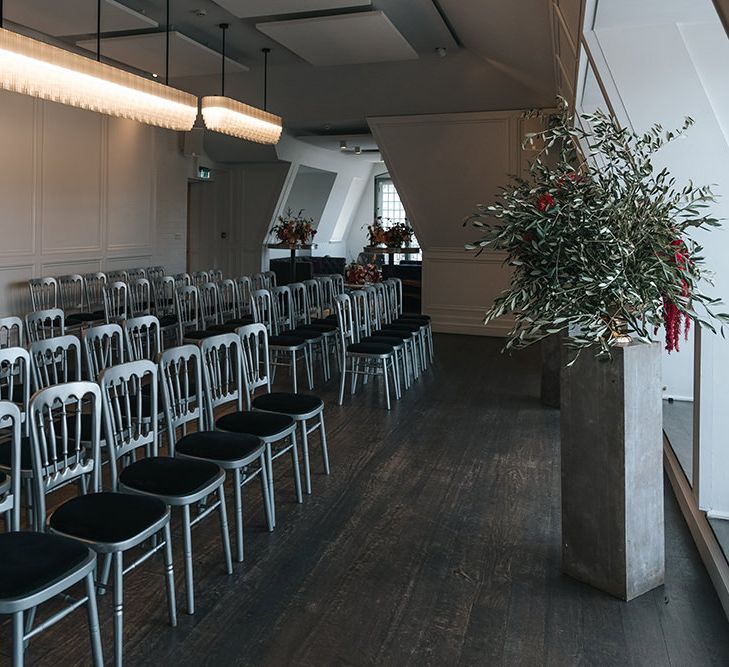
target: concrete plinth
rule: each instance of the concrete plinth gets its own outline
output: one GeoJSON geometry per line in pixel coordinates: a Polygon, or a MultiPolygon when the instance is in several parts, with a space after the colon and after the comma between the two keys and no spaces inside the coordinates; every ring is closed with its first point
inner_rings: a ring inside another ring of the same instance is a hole
{"type": "Polygon", "coordinates": [[[560,379],[562,363],[561,354],[562,347],[566,333],[554,334],[543,339],[540,344],[541,348],[542,369],[541,380],[541,391],[540,396],[542,404],[547,407],[560,409],[560,379]]]}
{"type": "Polygon", "coordinates": [[[613,348],[612,361],[599,361],[592,349],[584,350],[571,367],[565,365],[575,352],[563,349],[563,367],[561,378],[562,553],[562,568],[564,573],[624,600],[630,600],[663,583],[665,562],[662,445],[661,368],[660,344],[633,343],[627,347],[613,348]]]}

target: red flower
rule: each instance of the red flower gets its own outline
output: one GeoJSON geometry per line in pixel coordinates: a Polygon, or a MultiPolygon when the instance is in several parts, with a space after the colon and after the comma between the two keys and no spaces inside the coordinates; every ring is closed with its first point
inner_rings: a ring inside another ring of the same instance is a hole
{"type": "Polygon", "coordinates": [[[548,193],[543,193],[539,198],[537,203],[537,207],[539,211],[545,211],[546,209],[555,205],[555,200],[553,196],[548,193]]]}

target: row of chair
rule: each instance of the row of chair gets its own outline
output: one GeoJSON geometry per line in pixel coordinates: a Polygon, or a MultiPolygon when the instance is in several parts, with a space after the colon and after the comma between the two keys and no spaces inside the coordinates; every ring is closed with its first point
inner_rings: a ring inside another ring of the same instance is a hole
{"type": "MultiPolygon", "coordinates": [[[[238,559],[244,559],[241,487],[258,476],[260,480],[269,531],[276,526],[273,461],[287,453],[291,456],[298,503],[302,501],[296,431],[300,430],[307,490],[311,491],[308,435],[319,430],[325,471],[330,473],[322,401],[318,397],[271,392],[267,329],[263,324],[253,324],[202,341],[165,350],[155,361],[144,359],[106,366],[98,373],[98,383],[78,380],[79,365],[68,362],[78,351],[68,336],[33,343],[30,353],[22,348],[3,349],[2,378],[15,378],[26,387],[33,381],[36,391],[30,400],[26,389],[19,403],[0,402],[0,426],[11,436],[0,448],[1,470],[10,474],[1,510],[12,513],[7,526],[17,531],[20,521],[20,481],[25,478],[27,491],[33,498],[35,533],[10,533],[16,537],[0,540],[0,556],[16,565],[15,575],[24,581],[12,600],[5,599],[5,573],[0,569],[0,613],[13,613],[14,659],[20,665],[23,643],[49,624],[32,627],[35,606],[85,577],[88,589],[84,598],[50,620],[55,621],[84,603],[88,604],[94,660],[102,664],[92,577],[97,553],[105,558],[96,585],[105,590],[111,570],[114,600],[115,664],[121,664],[123,641],[123,575],[160,550],[164,557],[170,622],[176,624],[174,582],[169,525],[171,507],[181,507],[188,613],[194,613],[191,527],[214,511],[218,512],[227,572],[232,573],[224,490],[227,472],[232,472],[238,559]],[[46,518],[45,494],[78,481],[82,494],[65,502],[46,518]],[[18,564],[11,550],[42,542],[47,557],[42,567],[31,557],[18,564]],[[102,441],[111,472],[111,491],[101,491],[102,441]],[[124,567],[124,553],[151,540],[151,544],[135,562],[124,567]],[[160,424],[167,434],[168,456],[159,456],[160,424]],[[216,419],[215,409],[232,404],[234,411],[216,419]],[[81,543],[83,549],[69,541],[54,539],[59,535],[81,543]],[[64,371],[40,371],[48,367],[67,366],[64,371]],[[72,567],[64,555],[68,552],[75,554],[72,567]],[[193,519],[191,509],[202,507],[193,519]],[[265,393],[253,397],[261,387],[265,393]]],[[[130,356],[137,346],[128,342],[130,356]]]]}

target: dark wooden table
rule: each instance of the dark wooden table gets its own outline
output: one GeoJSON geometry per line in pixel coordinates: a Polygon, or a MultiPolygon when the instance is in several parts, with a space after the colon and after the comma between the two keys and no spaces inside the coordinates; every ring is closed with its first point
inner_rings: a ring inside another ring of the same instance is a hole
{"type": "Polygon", "coordinates": [[[388,255],[388,262],[391,266],[394,265],[394,258],[396,254],[405,254],[403,255],[418,254],[421,252],[421,248],[410,247],[394,248],[390,247],[370,246],[365,246],[364,251],[371,254],[378,255],[388,255]]]}
{"type": "Polygon", "coordinates": [[[281,250],[290,250],[290,282],[296,282],[296,254],[297,250],[307,250],[312,248],[312,244],[302,244],[273,243],[267,244],[267,248],[281,250]]]}

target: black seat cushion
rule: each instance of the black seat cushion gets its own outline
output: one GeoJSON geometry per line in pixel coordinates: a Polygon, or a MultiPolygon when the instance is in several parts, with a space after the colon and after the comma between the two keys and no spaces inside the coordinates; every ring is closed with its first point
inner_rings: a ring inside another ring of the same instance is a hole
{"type": "Polygon", "coordinates": [[[50,525],[53,529],[70,536],[99,543],[113,544],[127,541],[144,532],[164,517],[168,508],[162,500],[155,498],[121,493],[101,492],[79,496],[71,499],[54,511],[50,518],[50,525]]]}
{"type": "Polygon", "coordinates": [[[294,425],[294,421],[286,415],[260,412],[233,412],[219,418],[216,422],[216,428],[226,431],[238,433],[245,433],[260,437],[273,437],[285,431],[294,425]]]}
{"type": "Polygon", "coordinates": [[[67,575],[82,563],[89,555],[89,549],[80,542],[63,537],[34,532],[12,532],[0,534],[0,599],[10,599],[24,596],[43,589],[53,582],[67,575]]]}
{"type": "Polygon", "coordinates": [[[419,320],[425,322],[430,322],[431,318],[429,315],[422,314],[416,313],[403,313],[398,319],[406,319],[419,320]]]}
{"type": "Polygon", "coordinates": [[[411,338],[411,334],[408,332],[394,330],[386,328],[381,330],[372,332],[371,337],[380,338],[396,339],[400,342],[398,344],[411,338]]]}
{"type": "MultiPolygon", "coordinates": [[[[81,313],[77,313],[71,314],[66,317],[65,321],[67,325],[71,324],[79,324],[87,322],[91,322],[100,319],[96,313],[88,312],[83,312],[81,313]]],[[[105,318],[105,314],[102,311],[101,318],[105,318]]]]}
{"type": "Polygon", "coordinates": [[[412,333],[418,333],[420,330],[420,325],[412,323],[390,323],[392,324],[383,323],[383,327],[392,330],[406,331],[412,333]]]}
{"type": "Polygon", "coordinates": [[[312,329],[307,329],[306,327],[302,327],[282,332],[281,336],[290,336],[300,338],[309,341],[315,340],[321,337],[321,333],[316,331],[312,329]]]}
{"type": "Polygon", "coordinates": [[[270,348],[271,347],[298,347],[305,344],[305,340],[303,338],[296,336],[275,335],[268,338],[270,348]]]}
{"type": "Polygon", "coordinates": [[[323,407],[323,401],[319,397],[311,395],[276,392],[267,394],[263,394],[257,397],[253,400],[252,405],[256,409],[282,413],[292,415],[301,415],[311,413],[323,407]]]}
{"type": "Polygon", "coordinates": [[[208,329],[206,330],[195,330],[184,332],[183,337],[185,339],[198,340],[202,340],[219,334],[219,332],[208,329]]]}
{"type": "Polygon", "coordinates": [[[131,464],[124,469],[119,477],[120,482],[126,486],[143,492],[165,496],[185,496],[194,494],[212,483],[220,474],[220,468],[213,463],[186,459],[178,459],[167,457],[149,457],[131,464]]]}
{"type": "Polygon", "coordinates": [[[175,446],[176,451],[187,456],[210,460],[230,462],[248,458],[263,447],[263,443],[258,436],[242,433],[234,433],[219,431],[203,431],[189,434],[180,439],[175,446]]]}
{"type": "Polygon", "coordinates": [[[177,316],[172,314],[168,314],[163,316],[159,318],[160,327],[169,327],[178,324],[178,320],[177,316]]]}
{"type": "Polygon", "coordinates": [[[382,343],[355,343],[347,346],[347,351],[358,354],[381,355],[387,355],[393,353],[393,347],[390,345],[382,343]]]}
{"type": "Polygon", "coordinates": [[[299,329],[310,329],[325,334],[331,332],[335,332],[339,329],[337,325],[333,323],[320,323],[315,324],[313,323],[300,326],[299,329]]]}
{"type": "Polygon", "coordinates": [[[220,333],[233,333],[240,327],[255,323],[252,318],[243,318],[241,319],[229,320],[222,324],[215,324],[208,327],[208,331],[214,331],[220,333]]]}
{"type": "Polygon", "coordinates": [[[384,336],[380,336],[372,335],[374,336],[365,337],[360,340],[361,343],[367,343],[384,344],[389,345],[393,347],[398,347],[402,345],[404,341],[398,337],[384,336]]]}
{"type": "Polygon", "coordinates": [[[401,324],[410,325],[415,325],[421,327],[428,326],[429,322],[427,320],[423,320],[415,318],[410,318],[402,317],[392,321],[393,325],[403,325],[401,324]]]}

